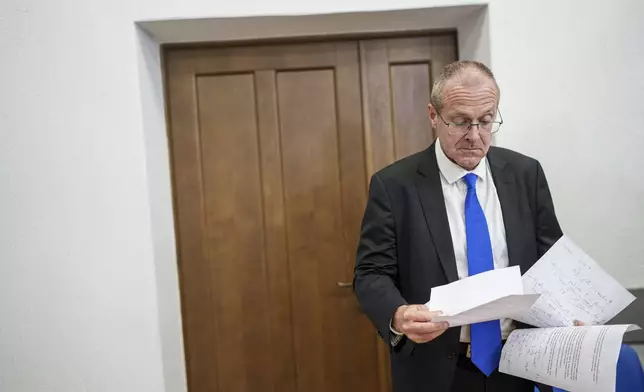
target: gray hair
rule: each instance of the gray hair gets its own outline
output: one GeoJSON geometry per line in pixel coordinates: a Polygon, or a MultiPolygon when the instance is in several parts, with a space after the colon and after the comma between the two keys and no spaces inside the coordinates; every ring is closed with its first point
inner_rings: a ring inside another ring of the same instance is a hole
{"type": "Polygon", "coordinates": [[[434,81],[431,93],[430,102],[435,109],[439,111],[443,108],[443,89],[446,82],[458,75],[465,70],[472,69],[478,71],[492,79],[496,87],[500,99],[500,89],[493,73],[490,68],[480,62],[469,60],[460,60],[449,64],[444,67],[442,72],[434,81]]]}

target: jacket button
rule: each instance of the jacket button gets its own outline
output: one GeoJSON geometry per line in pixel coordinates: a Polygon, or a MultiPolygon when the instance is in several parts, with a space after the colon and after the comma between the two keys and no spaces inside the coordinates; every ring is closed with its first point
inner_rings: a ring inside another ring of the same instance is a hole
{"type": "Polygon", "coordinates": [[[456,353],[452,352],[454,353],[450,353],[448,356],[448,360],[449,358],[450,360],[455,358],[456,357],[456,353]]]}

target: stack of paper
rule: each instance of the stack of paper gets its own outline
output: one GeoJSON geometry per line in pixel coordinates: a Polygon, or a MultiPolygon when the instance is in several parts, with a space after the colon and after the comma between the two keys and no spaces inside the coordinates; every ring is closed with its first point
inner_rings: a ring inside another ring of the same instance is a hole
{"type": "Polygon", "coordinates": [[[634,325],[602,326],[634,301],[635,297],[610,276],[602,268],[567,237],[563,236],[522,278],[518,267],[512,267],[485,272],[446,285],[433,288],[427,307],[431,310],[439,310],[443,313],[433,321],[447,321],[451,327],[504,318],[511,318],[539,328],[529,329],[519,329],[512,332],[503,348],[499,371],[570,391],[612,391],[615,387],[617,362],[624,333],[640,328],[634,325]],[[587,326],[573,326],[576,320],[587,326]]]}
{"type": "Polygon", "coordinates": [[[517,330],[511,333],[503,349],[499,371],[571,391],[613,391],[615,387],[617,362],[624,333],[640,328],[634,325],[602,326],[634,301],[635,297],[608,274],[593,260],[567,237],[563,236],[523,277],[524,292],[542,294],[532,307],[515,315],[513,319],[541,328],[517,330]],[[588,326],[573,327],[575,319],[588,326]]]}

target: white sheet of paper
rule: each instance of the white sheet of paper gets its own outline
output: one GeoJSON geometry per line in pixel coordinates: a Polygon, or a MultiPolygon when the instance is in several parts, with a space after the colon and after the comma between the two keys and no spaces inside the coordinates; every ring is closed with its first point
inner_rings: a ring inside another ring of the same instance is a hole
{"type": "Polygon", "coordinates": [[[587,325],[601,325],[606,323],[632,302],[636,298],[602,269],[596,262],[564,235],[549,250],[522,278],[525,293],[542,294],[530,310],[514,317],[516,320],[538,327],[554,327],[571,326],[576,319],[587,325]]]}
{"type": "Polygon", "coordinates": [[[432,288],[430,301],[425,305],[431,310],[442,310],[443,315],[436,317],[433,321],[448,321],[451,327],[504,318],[525,311],[537,300],[538,295],[524,295],[519,266],[505,268],[492,270],[456,281],[449,284],[432,288]]]}
{"type": "Polygon", "coordinates": [[[539,297],[539,295],[532,294],[528,295],[509,295],[454,315],[442,315],[436,317],[432,320],[436,322],[445,321],[449,323],[450,327],[458,326],[505,318],[514,318],[514,314],[524,312],[532,306],[539,297]]]}
{"type": "Polygon", "coordinates": [[[594,326],[520,329],[512,332],[502,350],[499,371],[505,373],[563,389],[571,392],[580,391],[588,392],[599,391],[615,391],[617,362],[624,332],[639,329],[637,325],[611,325],[609,326],[594,326]]]}

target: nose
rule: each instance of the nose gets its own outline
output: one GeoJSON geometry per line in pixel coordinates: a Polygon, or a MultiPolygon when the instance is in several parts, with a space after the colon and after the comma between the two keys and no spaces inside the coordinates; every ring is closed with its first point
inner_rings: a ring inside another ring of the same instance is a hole
{"type": "Polygon", "coordinates": [[[475,141],[480,139],[480,137],[479,124],[471,124],[465,136],[467,140],[475,141]]]}

